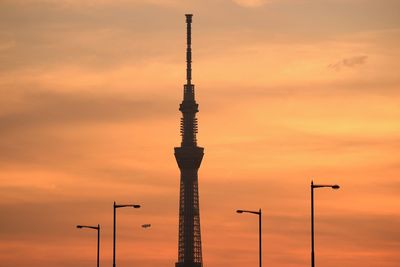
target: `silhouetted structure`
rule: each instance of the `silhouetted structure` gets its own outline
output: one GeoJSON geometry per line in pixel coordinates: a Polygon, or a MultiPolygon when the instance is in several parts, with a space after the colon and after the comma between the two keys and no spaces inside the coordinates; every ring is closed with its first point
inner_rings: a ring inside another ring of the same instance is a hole
{"type": "Polygon", "coordinates": [[[100,224],[96,225],[98,226],[93,226],[79,225],[75,226],[79,229],[86,228],[93,229],[97,230],[97,267],[101,266],[99,265],[100,249],[100,224]]]}
{"type": "Polygon", "coordinates": [[[311,181],[311,267],[315,267],[315,259],[314,240],[314,189],[317,188],[331,188],[336,190],[340,188],[340,186],[336,184],[334,185],[317,185],[312,182],[314,181],[311,181]]]}
{"type": "Polygon", "coordinates": [[[198,189],[198,172],[204,153],[204,148],[197,146],[196,134],[197,132],[197,120],[195,116],[198,111],[198,105],[195,100],[195,93],[194,86],[191,82],[191,30],[192,14],[186,14],[187,32],[187,50],[186,55],[187,67],[186,74],[187,82],[184,86],[184,98],[179,109],[182,113],[181,124],[181,130],[182,141],[180,147],[175,147],[175,156],[181,173],[180,182],[179,228],[178,260],[176,267],[202,267],[202,253],[200,223],[198,189]]]}
{"type": "Polygon", "coordinates": [[[135,204],[126,204],[120,205],[122,204],[116,204],[116,203],[114,200],[113,207],[113,267],[116,267],[116,211],[118,208],[122,208],[131,207],[136,209],[141,207],[141,205],[135,204]]]}
{"type": "Polygon", "coordinates": [[[258,215],[259,219],[259,267],[262,267],[262,211],[260,208],[259,211],[240,210],[237,210],[237,213],[249,213],[258,215]]]}

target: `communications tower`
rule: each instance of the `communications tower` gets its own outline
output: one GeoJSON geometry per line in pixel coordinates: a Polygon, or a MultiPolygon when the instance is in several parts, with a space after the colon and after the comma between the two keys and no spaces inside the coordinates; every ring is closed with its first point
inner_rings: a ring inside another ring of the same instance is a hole
{"type": "Polygon", "coordinates": [[[197,146],[196,134],[197,132],[197,123],[196,114],[198,111],[198,105],[195,100],[195,91],[192,83],[191,66],[191,32],[192,14],[186,14],[187,34],[187,40],[186,61],[187,65],[186,74],[186,83],[184,86],[183,99],[179,109],[182,113],[180,128],[182,139],[180,147],[175,147],[175,157],[180,170],[180,192],[179,215],[179,230],[178,261],[175,267],[202,267],[202,251],[200,225],[199,203],[198,190],[198,172],[204,153],[204,148],[197,146]]]}

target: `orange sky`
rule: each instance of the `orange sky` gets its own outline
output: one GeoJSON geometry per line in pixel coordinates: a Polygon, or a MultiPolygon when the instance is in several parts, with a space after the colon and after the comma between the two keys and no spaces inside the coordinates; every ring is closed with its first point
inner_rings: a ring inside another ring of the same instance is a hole
{"type": "Polygon", "coordinates": [[[101,265],[110,267],[112,256],[112,202],[143,204],[140,210],[118,209],[118,266],[174,266],[177,258],[179,171],[173,155],[173,147],[180,145],[178,109],[185,80],[185,13],[193,13],[193,79],[200,108],[198,143],[205,148],[205,156],[199,172],[200,200],[204,267],[257,266],[257,217],[236,214],[235,209],[263,209],[263,254],[265,266],[295,267],[310,266],[309,184],[312,177],[319,183],[339,183],[342,188],[338,192],[320,188],[316,193],[316,265],[327,267],[399,267],[400,247],[400,62],[400,2],[396,0],[189,0],[2,0],[0,8],[0,266],[83,267],[95,265],[96,232],[75,229],[76,224],[102,224],[101,265]],[[139,226],[151,222],[152,228],[144,230],[139,226]]]}

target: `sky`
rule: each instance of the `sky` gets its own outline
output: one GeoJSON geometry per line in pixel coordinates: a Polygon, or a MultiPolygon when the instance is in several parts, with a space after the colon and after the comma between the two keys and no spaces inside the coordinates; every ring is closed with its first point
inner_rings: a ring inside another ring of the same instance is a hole
{"type": "Polygon", "coordinates": [[[142,209],[119,209],[117,219],[117,266],[173,266],[177,260],[178,234],[179,171],[172,149],[180,145],[179,122],[185,72],[185,13],[193,13],[193,78],[199,110],[198,144],[206,149],[199,173],[200,209],[204,267],[258,266],[258,228],[256,215],[235,213],[236,209],[263,210],[263,262],[265,266],[300,267],[310,265],[310,182],[341,185],[341,190],[316,189],[315,196],[316,265],[328,267],[397,267],[400,260],[400,68],[400,2],[396,0],[188,0],[1,0],[0,8],[0,267],[81,267],[94,266],[96,258],[96,233],[88,229],[75,229],[76,224],[101,225],[101,265],[110,266],[112,261],[112,203],[141,203],[142,209]],[[145,223],[151,223],[151,228],[140,228],[145,223]]]}

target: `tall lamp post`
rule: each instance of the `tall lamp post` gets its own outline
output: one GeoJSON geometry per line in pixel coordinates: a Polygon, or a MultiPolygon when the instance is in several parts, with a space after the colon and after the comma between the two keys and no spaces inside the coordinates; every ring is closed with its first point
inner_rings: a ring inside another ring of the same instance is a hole
{"type": "Polygon", "coordinates": [[[79,225],[75,226],[79,229],[86,228],[93,229],[97,230],[97,267],[99,267],[99,261],[100,245],[100,224],[96,225],[98,226],[93,226],[79,225]]]}
{"type": "Polygon", "coordinates": [[[336,190],[340,188],[340,186],[336,184],[334,185],[318,185],[313,183],[313,181],[311,181],[311,267],[315,267],[315,261],[314,242],[314,188],[331,188],[336,190]]]}
{"type": "Polygon", "coordinates": [[[116,204],[116,203],[114,200],[113,207],[113,267],[116,267],[116,256],[115,250],[116,252],[116,209],[119,208],[129,207],[136,208],[140,208],[141,206],[137,204],[126,204],[122,205],[116,204]]]}
{"type": "Polygon", "coordinates": [[[260,208],[259,211],[256,211],[240,210],[235,211],[238,213],[248,213],[255,214],[259,216],[259,267],[262,267],[262,225],[261,227],[262,223],[261,219],[262,217],[262,212],[260,208]]]}

